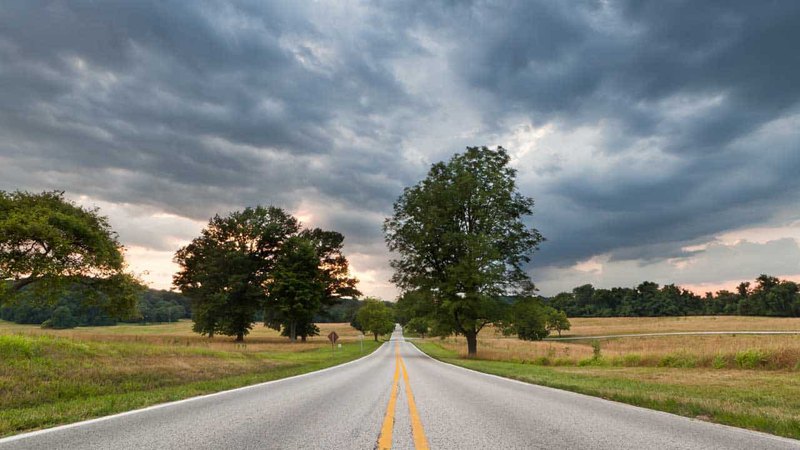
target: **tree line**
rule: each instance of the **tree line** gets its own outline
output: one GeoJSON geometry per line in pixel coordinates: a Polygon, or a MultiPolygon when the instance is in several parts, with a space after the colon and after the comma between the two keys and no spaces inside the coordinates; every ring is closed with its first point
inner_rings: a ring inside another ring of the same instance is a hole
{"type": "Polygon", "coordinates": [[[800,285],[792,281],[782,280],[773,276],[762,274],[752,282],[743,282],[738,285],[735,291],[721,290],[715,293],[709,292],[702,296],[672,284],[661,286],[653,282],[643,282],[634,288],[618,287],[607,289],[598,289],[589,284],[577,287],[570,292],[562,292],[550,298],[542,299],[546,304],[562,310],[570,317],[638,317],[701,315],[740,315],[759,316],[800,317],[800,285]]]}
{"type": "Polygon", "coordinates": [[[140,294],[134,313],[122,318],[116,317],[106,312],[99,306],[86,304],[79,291],[67,288],[59,294],[56,300],[44,302],[29,293],[22,294],[12,303],[4,304],[0,309],[0,319],[22,324],[36,324],[44,327],[61,329],[82,326],[111,326],[120,323],[151,323],[174,322],[191,317],[190,299],[179,293],[163,290],[147,289],[140,294]]]}

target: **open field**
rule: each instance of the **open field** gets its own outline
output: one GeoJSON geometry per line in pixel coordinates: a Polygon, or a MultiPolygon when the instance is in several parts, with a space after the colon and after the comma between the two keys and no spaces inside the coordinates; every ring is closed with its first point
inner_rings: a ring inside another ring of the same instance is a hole
{"type": "Polygon", "coordinates": [[[570,318],[571,330],[562,333],[563,337],[572,336],[592,336],[622,334],[679,332],[704,331],[800,331],[800,318],[763,317],[741,316],[684,316],[680,317],[625,317],[603,318],[570,318]]]}
{"type": "Polygon", "coordinates": [[[312,338],[309,342],[293,344],[276,332],[260,326],[240,344],[227,337],[204,338],[191,332],[191,321],[170,324],[80,328],[72,330],[44,330],[38,327],[0,322],[0,436],[106,415],[150,405],[285,377],[320,369],[355,359],[374,350],[379,344],[366,338],[363,354],[356,339],[358,332],[345,324],[319,324],[323,336],[312,338]],[[324,336],[334,330],[342,337],[343,347],[332,354],[330,345],[324,336]]]}
{"type": "Polygon", "coordinates": [[[709,421],[761,431],[794,438],[800,438],[800,378],[795,371],[764,371],[694,368],[612,367],[596,366],[574,367],[549,367],[503,361],[471,360],[460,358],[457,353],[432,341],[424,342],[416,341],[417,345],[428,354],[446,362],[481,371],[536,384],[563,389],[709,421]]]}
{"type": "MultiPolygon", "coordinates": [[[[478,358],[474,360],[465,359],[466,343],[462,337],[420,340],[418,346],[429,354],[457,365],[533,383],[565,389],[674,413],[796,438],[800,438],[800,335],[755,335],[727,334],[723,335],[630,337],[594,340],[528,342],[505,337],[489,330],[479,335],[478,358]]],[[[681,317],[677,318],[606,318],[572,319],[572,335],[593,336],[619,334],[697,331],[781,331],[800,330],[800,319],[749,317],[681,317]]]]}
{"type": "MultiPolygon", "coordinates": [[[[572,341],[522,341],[515,338],[504,338],[490,334],[479,339],[478,358],[488,360],[521,362],[540,365],[574,366],[585,365],[668,367],[702,367],[739,369],[800,370],[800,335],[730,335],[631,337],[594,341],[590,340],[572,341]],[[595,358],[595,346],[599,346],[600,358],[595,358]]],[[[433,338],[428,340],[456,353],[462,357],[466,356],[466,340],[462,337],[448,337],[442,340],[433,338]]]]}
{"type": "MultiPolygon", "coordinates": [[[[594,340],[591,336],[702,331],[800,331],[800,318],[776,318],[729,316],[709,316],[705,317],[631,318],[571,318],[573,335],[586,336],[586,339],[561,341],[550,340],[530,342],[504,336],[490,327],[479,334],[478,358],[486,360],[521,362],[542,365],[570,366],[585,365],[668,367],[699,367],[741,369],[800,370],[800,335],[751,335],[734,333],[718,335],[638,336],[594,340]],[[594,355],[599,348],[600,358],[594,355]]],[[[452,336],[444,339],[431,340],[463,357],[467,355],[465,338],[452,336]]]]}

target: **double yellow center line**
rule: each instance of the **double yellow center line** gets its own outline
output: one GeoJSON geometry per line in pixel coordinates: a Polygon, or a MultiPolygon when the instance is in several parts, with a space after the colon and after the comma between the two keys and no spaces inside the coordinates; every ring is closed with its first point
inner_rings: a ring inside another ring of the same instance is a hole
{"type": "Polygon", "coordinates": [[[392,438],[400,372],[402,372],[411,422],[412,432],[415,448],[418,450],[428,450],[429,446],[416,405],[409,381],[408,373],[402,357],[400,356],[398,344],[395,342],[395,359],[396,365],[393,380],[393,384],[391,393],[380,435],[378,441],[378,449],[385,450],[391,449],[392,443],[392,438]]]}

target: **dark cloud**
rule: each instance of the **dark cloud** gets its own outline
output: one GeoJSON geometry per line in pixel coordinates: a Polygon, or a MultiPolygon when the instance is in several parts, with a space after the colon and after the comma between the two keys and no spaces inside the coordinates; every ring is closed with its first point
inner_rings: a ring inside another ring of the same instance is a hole
{"type": "Polygon", "coordinates": [[[572,2],[407,2],[388,4],[218,1],[6,2],[0,14],[0,189],[62,189],[110,204],[129,205],[141,214],[123,234],[144,246],[164,251],[181,235],[181,221],[171,222],[160,238],[143,232],[149,212],[162,211],[204,222],[210,215],[258,203],[310,210],[316,225],[338,229],[348,234],[348,244],[375,273],[387,273],[380,224],[403,188],[424,176],[428,165],[470,145],[502,144],[514,152],[523,191],[537,199],[536,215],[530,220],[549,238],[536,258],[536,267],[564,267],[600,254],[613,261],[654,262],[691,255],[682,248],[710,241],[717,233],[797,217],[795,206],[800,195],[800,55],[800,5],[796,2],[586,1],[572,2]]]}

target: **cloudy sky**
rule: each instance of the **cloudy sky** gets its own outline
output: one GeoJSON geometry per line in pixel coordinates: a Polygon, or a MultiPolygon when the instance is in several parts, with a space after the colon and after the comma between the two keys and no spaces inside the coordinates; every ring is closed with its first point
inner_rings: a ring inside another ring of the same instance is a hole
{"type": "Polygon", "coordinates": [[[307,224],[344,232],[346,250],[364,293],[394,298],[381,224],[404,187],[423,178],[429,165],[473,145],[505,146],[513,156],[521,191],[537,200],[530,222],[548,238],[528,270],[544,295],[590,282],[598,286],[633,285],[644,279],[681,284],[697,290],[716,289],[765,273],[798,279],[800,269],[800,1],[615,1],[535,2],[179,1],[81,2],[9,0],[0,9],[0,190],[65,190],[72,200],[102,208],[126,245],[131,266],[155,287],[170,286],[173,252],[197,234],[210,216],[257,204],[271,204],[291,210],[307,224]]]}

